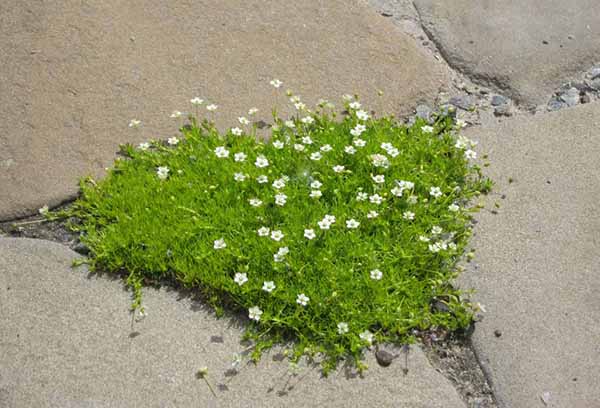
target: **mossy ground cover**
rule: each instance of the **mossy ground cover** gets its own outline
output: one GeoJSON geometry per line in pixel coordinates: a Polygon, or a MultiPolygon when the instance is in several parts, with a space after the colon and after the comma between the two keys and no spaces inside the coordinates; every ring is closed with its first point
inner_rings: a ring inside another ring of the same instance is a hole
{"type": "Polygon", "coordinates": [[[244,117],[239,125],[221,134],[210,121],[189,117],[178,138],[123,147],[124,159],[117,160],[107,176],[98,182],[88,179],[81,182],[82,194],[68,214],[77,220],[72,227],[81,232],[81,238],[90,251],[88,262],[92,270],[124,273],[136,296],[133,308],[143,308],[142,289],[144,282],[169,281],[201,293],[214,308],[243,312],[248,318],[248,337],[255,340],[254,357],[277,341],[294,339],[293,359],[305,354],[319,354],[327,372],[340,358],[351,357],[359,366],[362,350],[379,342],[410,342],[413,330],[440,328],[455,330],[471,323],[472,307],[450,283],[458,272],[457,263],[467,247],[472,210],[468,204],[491,184],[471,161],[475,158],[474,143],[457,134],[458,128],[451,117],[439,116],[432,125],[419,120],[409,127],[389,117],[374,118],[354,99],[346,99],[343,115],[324,102],[311,112],[296,98],[292,99],[299,113],[286,121],[275,116],[268,140],[256,137],[256,128],[244,117]],[[433,302],[443,303],[445,307],[431,308],[433,302]]]}

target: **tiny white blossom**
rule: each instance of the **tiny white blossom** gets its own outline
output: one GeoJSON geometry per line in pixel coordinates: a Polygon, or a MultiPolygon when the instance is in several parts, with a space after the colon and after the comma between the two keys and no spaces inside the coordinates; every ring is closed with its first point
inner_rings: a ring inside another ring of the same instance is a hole
{"type": "Polygon", "coordinates": [[[295,128],[295,124],[294,121],[290,120],[286,120],[284,123],[286,127],[291,128],[295,128]]]}
{"type": "Polygon", "coordinates": [[[333,168],[334,172],[339,173],[343,172],[345,169],[345,167],[341,165],[335,165],[337,166],[333,166],[333,168]]]}
{"type": "Polygon", "coordinates": [[[385,155],[379,154],[374,154],[370,156],[370,157],[374,166],[377,167],[388,168],[390,164],[388,159],[385,155]]]}
{"type": "Polygon", "coordinates": [[[414,212],[406,211],[403,214],[403,218],[407,220],[414,220],[415,216],[414,212]]]}
{"type": "Polygon", "coordinates": [[[267,227],[263,226],[257,230],[258,235],[262,237],[267,236],[269,235],[270,231],[271,230],[267,227]]]}
{"type": "Polygon", "coordinates": [[[150,148],[150,143],[146,142],[143,142],[139,144],[138,147],[140,150],[144,151],[150,148]]]}
{"type": "Polygon", "coordinates": [[[332,150],[333,149],[331,145],[327,144],[324,145],[319,149],[323,152],[328,152],[332,150]]]}
{"type": "Polygon", "coordinates": [[[204,100],[198,97],[195,97],[190,100],[190,103],[196,106],[197,106],[201,105],[204,101],[204,100]]]}
{"type": "Polygon", "coordinates": [[[289,251],[288,247],[281,247],[275,255],[274,253],[274,261],[277,262],[282,262],[285,256],[286,255],[290,252],[289,251]]]}
{"type": "Polygon", "coordinates": [[[443,231],[443,229],[439,226],[435,225],[437,226],[433,226],[431,230],[432,234],[437,235],[441,234],[443,231]]]}
{"type": "Polygon", "coordinates": [[[364,147],[366,145],[366,141],[363,139],[358,138],[353,140],[353,144],[357,147],[364,147]]]}
{"type": "Polygon", "coordinates": [[[440,244],[440,243],[437,242],[433,244],[429,244],[428,247],[429,251],[433,253],[439,253],[442,248],[440,244]]]}
{"type": "Polygon", "coordinates": [[[276,179],[272,184],[272,186],[276,189],[280,189],[284,188],[286,184],[285,185],[285,180],[282,178],[278,178],[280,179],[276,179]]]}
{"type": "Polygon", "coordinates": [[[348,324],[345,322],[341,322],[337,324],[337,328],[338,334],[342,335],[348,333],[349,329],[348,324]]]}
{"type": "Polygon", "coordinates": [[[375,183],[381,184],[385,182],[385,176],[383,175],[377,175],[373,176],[372,174],[372,178],[375,183]]]}
{"type": "Polygon", "coordinates": [[[246,154],[242,152],[239,152],[234,154],[234,161],[237,162],[243,162],[246,160],[247,156],[246,154]]]}
{"type": "Polygon", "coordinates": [[[352,109],[354,109],[356,110],[361,108],[361,104],[357,101],[356,101],[349,103],[349,107],[352,109]]]}
{"type": "Polygon", "coordinates": [[[220,147],[216,147],[214,151],[215,155],[220,158],[225,158],[229,157],[229,150],[228,150],[223,146],[218,146],[220,147]]]}
{"type": "Polygon", "coordinates": [[[325,214],[324,220],[326,220],[332,224],[336,222],[336,217],[332,215],[327,214],[326,216],[325,214]]]}
{"type": "Polygon", "coordinates": [[[287,200],[287,196],[284,194],[280,193],[280,194],[275,195],[275,203],[280,206],[286,205],[285,204],[287,200]]]}
{"type": "Polygon", "coordinates": [[[320,189],[322,187],[322,183],[320,181],[316,180],[313,180],[310,185],[312,189],[320,189]]]}
{"type": "Polygon", "coordinates": [[[452,212],[456,212],[459,211],[460,207],[456,204],[454,203],[448,206],[448,210],[452,212]]]}
{"type": "Polygon", "coordinates": [[[464,120],[460,119],[457,119],[455,123],[456,127],[459,129],[463,128],[467,126],[467,124],[464,120]]]}
{"type": "Polygon", "coordinates": [[[241,136],[243,131],[239,128],[237,127],[235,127],[231,129],[231,133],[236,136],[241,136]]]}
{"type": "Polygon", "coordinates": [[[285,237],[281,230],[273,230],[270,235],[271,239],[278,242],[285,237]]]}
{"type": "Polygon", "coordinates": [[[310,116],[307,116],[301,119],[302,124],[303,123],[306,124],[310,124],[314,123],[314,118],[310,116]]]}
{"type": "Polygon", "coordinates": [[[368,194],[365,192],[359,192],[358,194],[357,192],[356,200],[359,201],[364,201],[368,199],[368,194]]]}
{"type": "Polygon", "coordinates": [[[179,118],[184,114],[181,112],[176,110],[172,112],[170,116],[172,118],[179,118]]]}
{"type": "Polygon", "coordinates": [[[465,151],[464,155],[466,159],[476,159],[477,157],[477,153],[474,151],[469,149],[465,151]]]}
{"type": "Polygon", "coordinates": [[[367,112],[363,110],[358,110],[357,112],[356,110],[356,115],[359,120],[365,121],[369,119],[369,116],[367,112]]]}
{"type": "Polygon", "coordinates": [[[320,160],[322,158],[322,154],[319,152],[314,152],[310,154],[310,159],[316,161],[320,160]]]}
{"type": "Polygon", "coordinates": [[[257,306],[254,306],[250,308],[249,309],[249,317],[251,320],[260,321],[262,313],[264,312],[257,306]]]}
{"type": "Polygon", "coordinates": [[[248,281],[247,274],[245,273],[236,273],[234,277],[234,282],[241,286],[248,281]]]}
{"type": "Polygon", "coordinates": [[[429,242],[430,240],[430,238],[425,236],[419,236],[419,240],[422,242],[429,242]]]}
{"type": "Polygon", "coordinates": [[[168,138],[167,143],[170,145],[176,145],[178,144],[180,140],[176,137],[170,137],[172,138],[168,138]]]}
{"type": "Polygon", "coordinates": [[[307,144],[309,145],[313,143],[312,139],[308,136],[303,136],[301,140],[303,144],[307,144]]]}
{"type": "Polygon", "coordinates": [[[302,306],[306,306],[310,300],[310,298],[303,293],[302,293],[297,296],[296,303],[297,303],[302,306]]]}
{"type": "Polygon", "coordinates": [[[255,198],[252,198],[248,200],[251,206],[256,207],[257,207],[261,206],[263,202],[259,199],[255,198]]]}
{"type": "Polygon", "coordinates": [[[426,125],[424,126],[422,126],[421,129],[424,133],[433,133],[434,128],[432,126],[426,125]]]}
{"type": "Polygon", "coordinates": [[[412,195],[407,198],[407,202],[412,205],[416,204],[418,201],[418,197],[414,195],[412,195]]]}
{"type": "Polygon", "coordinates": [[[238,173],[234,173],[234,180],[240,182],[245,180],[247,176],[248,175],[246,175],[242,173],[236,172],[238,173]]]}
{"type": "Polygon", "coordinates": [[[374,204],[376,204],[378,205],[382,203],[384,199],[378,194],[374,194],[369,197],[369,201],[374,204]]]}
{"type": "Polygon", "coordinates": [[[351,219],[346,221],[346,225],[348,229],[354,229],[358,228],[360,224],[357,220],[353,219],[351,219]]]}
{"type": "Polygon", "coordinates": [[[356,150],[353,146],[349,145],[344,147],[344,152],[352,155],[356,153],[356,150]]]}
{"type": "Polygon", "coordinates": [[[214,249],[218,250],[219,249],[223,249],[227,246],[223,238],[221,238],[216,240],[215,240],[213,244],[214,249]]]}
{"type": "Polygon", "coordinates": [[[374,269],[370,271],[370,278],[374,280],[381,280],[383,275],[382,271],[381,271],[378,269],[374,269]]]}
{"type": "Polygon", "coordinates": [[[157,177],[162,180],[164,180],[167,178],[170,171],[171,170],[167,167],[161,166],[157,168],[157,177]]]}
{"type": "Polygon", "coordinates": [[[207,105],[206,108],[207,110],[213,112],[211,111],[216,111],[218,107],[218,105],[214,104],[209,104],[211,105],[207,105]]]}
{"type": "Polygon", "coordinates": [[[442,197],[442,192],[440,188],[438,187],[431,187],[429,193],[432,197],[437,198],[439,198],[441,195],[442,197]]]}
{"type": "Polygon", "coordinates": [[[270,293],[277,287],[273,281],[264,281],[263,283],[262,290],[270,293]]]}
{"type": "Polygon", "coordinates": [[[375,218],[379,216],[379,213],[376,211],[369,211],[368,215],[367,213],[367,218],[371,219],[375,218]]]}
{"type": "Polygon", "coordinates": [[[271,85],[276,88],[280,88],[283,83],[283,82],[278,79],[274,79],[270,81],[270,85],[271,85]]]}
{"type": "Polygon", "coordinates": [[[394,148],[387,151],[389,155],[393,158],[397,157],[398,156],[400,152],[397,148],[394,148]]]}
{"type": "Polygon", "coordinates": [[[345,101],[351,101],[353,98],[353,96],[348,94],[344,94],[343,96],[342,94],[342,99],[345,101]]]}
{"type": "Polygon", "coordinates": [[[316,236],[316,235],[313,229],[304,229],[304,237],[310,240],[314,239],[316,236]]]}
{"type": "Polygon", "coordinates": [[[243,125],[248,125],[250,122],[247,118],[242,116],[243,117],[238,117],[238,122],[243,125]]]}
{"type": "Polygon", "coordinates": [[[359,338],[364,341],[370,345],[372,345],[374,339],[374,335],[369,330],[365,330],[359,334],[359,338]]]}
{"type": "MultiPolygon", "coordinates": [[[[303,102],[296,102],[294,105],[294,107],[298,110],[303,110],[307,107],[306,106],[303,102]]],[[[304,123],[306,123],[305,121],[304,123]]],[[[311,121],[310,123],[312,123],[311,121]]]]}
{"type": "Polygon", "coordinates": [[[393,195],[399,197],[401,197],[403,193],[403,189],[399,188],[401,187],[396,186],[390,190],[393,195]]]}
{"type": "Polygon", "coordinates": [[[259,175],[256,180],[259,184],[263,184],[268,183],[268,177],[265,175],[259,175]]]}
{"type": "Polygon", "coordinates": [[[49,208],[48,205],[44,205],[44,206],[38,209],[38,213],[41,215],[45,216],[49,212],[49,208]]]}
{"type": "Polygon", "coordinates": [[[285,143],[279,140],[276,140],[272,142],[273,146],[277,149],[283,149],[285,145],[285,143]]]}
{"type": "Polygon", "coordinates": [[[250,116],[255,115],[258,111],[258,109],[254,107],[248,110],[248,115],[250,116]]]}
{"type": "Polygon", "coordinates": [[[296,103],[301,101],[301,97],[298,95],[294,95],[290,97],[289,101],[292,103],[296,103]]]}
{"type": "Polygon", "coordinates": [[[322,197],[322,192],[319,190],[311,190],[310,197],[311,198],[318,198],[322,197]]]}
{"type": "Polygon", "coordinates": [[[137,119],[131,119],[128,126],[131,128],[137,128],[141,125],[141,121],[137,119]]]}
{"type": "Polygon", "coordinates": [[[294,149],[297,151],[303,151],[305,150],[305,146],[302,144],[294,144],[294,149]]]}
{"type": "Polygon", "coordinates": [[[269,161],[265,158],[267,157],[260,155],[262,156],[258,156],[255,162],[255,166],[259,168],[263,168],[269,166],[269,161]]]}
{"type": "Polygon", "coordinates": [[[331,225],[331,224],[328,220],[324,219],[325,220],[322,220],[317,223],[320,228],[320,229],[325,230],[329,230],[331,225]]]}

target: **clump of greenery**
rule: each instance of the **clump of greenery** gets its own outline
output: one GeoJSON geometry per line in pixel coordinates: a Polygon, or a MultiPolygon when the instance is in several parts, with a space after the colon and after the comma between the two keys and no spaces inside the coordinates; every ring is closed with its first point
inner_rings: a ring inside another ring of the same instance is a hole
{"type": "Polygon", "coordinates": [[[217,308],[241,311],[249,317],[248,336],[256,341],[255,357],[276,341],[295,338],[294,360],[305,354],[321,354],[325,370],[333,368],[341,357],[352,357],[360,367],[361,350],[378,342],[410,342],[412,331],[437,327],[454,330],[470,324],[473,311],[451,284],[469,237],[470,200],[491,186],[482,176],[479,167],[470,163],[475,156],[474,143],[457,134],[458,128],[451,117],[439,116],[431,126],[419,119],[410,127],[389,118],[371,118],[356,99],[345,101],[345,113],[339,118],[329,104],[322,103],[314,113],[300,105],[299,115],[285,121],[275,117],[268,141],[258,139],[248,120],[240,118],[242,125],[222,134],[207,119],[200,123],[191,115],[179,138],[122,147],[127,159],[118,160],[106,178],[97,183],[88,179],[81,183],[82,194],[70,212],[79,220],[73,227],[82,232],[82,241],[91,250],[88,262],[93,270],[126,273],[127,281],[137,295],[134,308],[140,307],[142,283],[168,280],[199,291],[217,308]],[[432,303],[443,303],[448,307],[433,309],[432,303]]]}

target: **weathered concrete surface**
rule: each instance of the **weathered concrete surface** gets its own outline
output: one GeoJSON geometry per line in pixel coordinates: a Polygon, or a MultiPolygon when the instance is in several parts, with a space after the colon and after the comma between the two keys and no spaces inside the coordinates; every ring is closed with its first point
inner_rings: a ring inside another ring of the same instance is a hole
{"type": "Polygon", "coordinates": [[[487,207],[492,209],[495,201],[501,205],[497,215],[485,210],[479,215],[473,244],[477,251],[475,259],[461,278],[462,286],[477,289],[476,297],[487,309],[482,322],[478,323],[474,336],[474,347],[491,377],[496,395],[504,407],[517,408],[545,407],[540,397],[547,392],[550,398],[549,407],[600,407],[600,274],[600,218],[598,214],[600,195],[600,103],[553,113],[507,121],[491,129],[470,129],[468,136],[479,141],[479,154],[489,153],[491,165],[484,171],[498,183],[487,207]],[[513,183],[508,182],[509,177],[515,178],[513,183]]]}
{"type": "Polygon", "coordinates": [[[291,376],[286,361],[280,361],[274,353],[265,355],[258,365],[243,365],[238,375],[224,375],[230,369],[233,354],[246,348],[240,344],[241,329],[230,319],[218,319],[188,298],[178,299],[177,293],[147,289],[144,293],[148,316],[133,327],[140,335],[130,338],[129,294],[123,290],[120,281],[88,276],[84,268],[71,269],[70,265],[76,254],[64,246],[40,240],[0,238],[0,402],[1,407],[84,407],[165,407],[169,406],[222,407],[336,407],[359,406],[390,407],[465,407],[450,382],[430,366],[422,351],[415,346],[409,355],[408,374],[403,374],[403,364],[397,361],[387,368],[378,367],[371,352],[367,361],[370,368],[363,378],[347,378],[342,370],[322,379],[318,369],[302,366],[297,376],[291,376]],[[213,397],[205,383],[194,377],[201,366],[208,366],[210,380],[218,398],[213,397]]]}
{"type": "Polygon", "coordinates": [[[471,77],[506,89],[513,98],[526,104],[546,103],[551,93],[575,74],[589,69],[593,63],[597,62],[600,54],[600,3],[596,0],[529,0],[525,1],[461,0],[415,0],[424,28],[430,33],[449,63],[471,77]]]}
{"type": "Polygon", "coordinates": [[[171,137],[181,121],[168,118],[172,111],[195,112],[188,100],[197,95],[220,106],[213,116],[221,125],[235,126],[237,117],[246,113],[251,106],[259,108],[263,119],[269,119],[273,105],[288,103],[283,90],[290,88],[302,95],[307,104],[314,104],[321,96],[337,102],[343,93],[358,93],[378,112],[403,113],[421,101],[431,101],[447,79],[441,63],[419,51],[411,38],[403,34],[390,22],[359,0],[276,2],[237,0],[134,1],[108,0],[100,2],[19,0],[0,1],[0,58],[3,62],[0,72],[0,220],[28,215],[44,204],[54,205],[76,193],[76,180],[88,174],[99,175],[112,161],[120,143],[171,137]],[[133,132],[127,126],[131,118],[142,119],[143,128],[133,132]],[[273,77],[285,81],[278,93],[268,83],[273,77]],[[386,91],[383,97],[376,96],[379,89],[386,91]]]}

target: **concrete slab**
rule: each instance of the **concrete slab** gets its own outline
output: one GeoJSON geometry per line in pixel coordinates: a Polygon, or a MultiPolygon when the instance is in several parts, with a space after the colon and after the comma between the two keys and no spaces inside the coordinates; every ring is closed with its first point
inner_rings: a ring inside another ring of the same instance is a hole
{"type": "Polygon", "coordinates": [[[476,257],[461,278],[462,287],[477,289],[476,297],[487,309],[483,321],[477,324],[473,340],[475,349],[489,374],[497,397],[504,407],[516,408],[555,407],[600,407],[600,325],[600,219],[598,212],[600,193],[600,104],[596,103],[553,113],[506,121],[488,129],[473,128],[466,132],[468,136],[479,141],[479,154],[489,153],[491,165],[484,171],[498,183],[495,192],[489,199],[490,209],[495,201],[501,205],[496,216],[488,210],[479,214],[473,244],[476,249],[476,257]],[[509,177],[515,178],[513,183],[508,182],[509,177]],[[549,401],[543,404],[542,396],[549,401]]]}
{"type": "Polygon", "coordinates": [[[394,407],[464,407],[463,402],[448,380],[430,366],[422,351],[415,346],[409,354],[408,373],[403,373],[404,364],[397,362],[386,368],[378,367],[371,352],[367,360],[370,368],[363,379],[346,377],[343,370],[321,379],[318,369],[302,365],[297,376],[290,375],[287,362],[274,353],[266,354],[258,365],[242,366],[238,375],[224,374],[230,369],[233,354],[244,349],[240,342],[241,331],[236,320],[215,318],[200,305],[171,291],[147,289],[144,297],[149,316],[134,326],[137,336],[130,337],[129,294],[123,290],[120,281],[88,276],[85,268],[71,269],[70,264],[77,254],[58,244],[40,240],[0,238],[0,390],[0,407],[155,407],[188,406],[211,407],[336,407],[359,406],[394,407]],[[210,380],[218,397],[213,397],[207,386],[193,376],[201,366],[208,366],[210,380]]]}
{"type": "Polygon", "coordinates": [[[449,63],[473,78],[504,90],[514,99],[530,106],[548,102],[548,96],[572,76],[587,70],[597,61],[600,54],[600,2],[593,0],[530,0],[526,1],[458,0],[437,1],[433,0],[415,0],[424,28],[432,37],[449,63]]]}
{"type": "Polygon", "coordinates": [[[320,97],[338,101],[344,93],[359,93],[377,112],[394,113],[406,112],[420,101],[432,101],[440,86],[448,82],[442,64],[416,48],[414,41],[360,0],[310,0],[299,2],[266,2],[259,0],[185,0],[174,2],[165,0],[135,1],[108,0],[100,2],[19,0],[3,0],[0,5],[0,58],[3,62],[0,79],[0,221],[27,215],[45,204],[55,205],[77,193],[77,179],[88,174],[98,176],[112,161],[120,143],[172,137],[181,121],[168,118],[172,111],[195,112],[189,100],[197,95],[220,106],[214,117],[223,126],[231,126],[252,107],[260,109],[260,118],[269,119],[274,104],[282,105],[288,102],[283,90],[289,87],[301,95],[307,104],[314,104],[320,97]],[[132,117],[143,121],[142,129],[133,132],[127,126],[132,117]],[[274,77],[285,82],[278,94],[268,83],[274,77]],[[379,89],[386,93],[383,97],[376,96],[379,89]]]}

